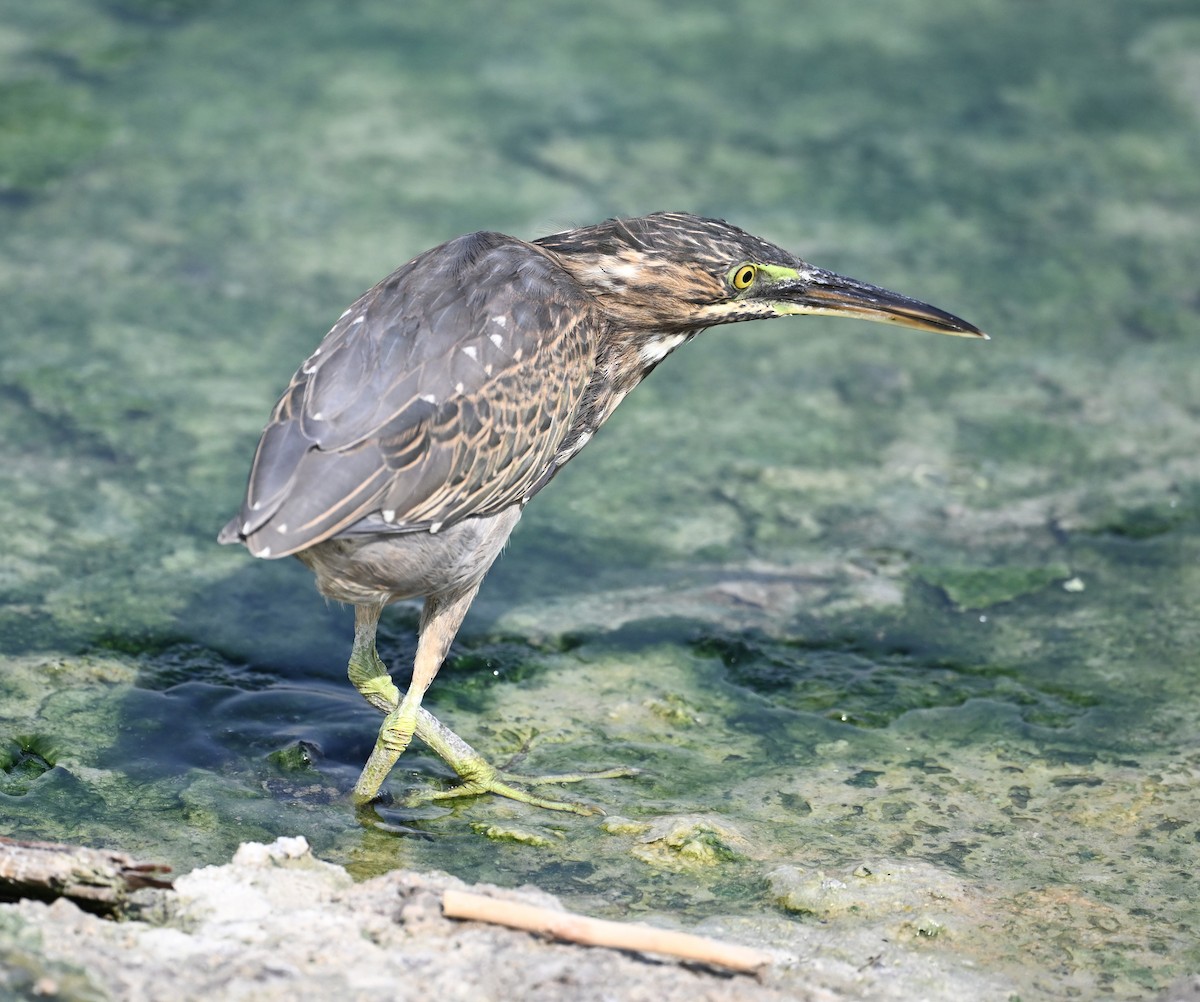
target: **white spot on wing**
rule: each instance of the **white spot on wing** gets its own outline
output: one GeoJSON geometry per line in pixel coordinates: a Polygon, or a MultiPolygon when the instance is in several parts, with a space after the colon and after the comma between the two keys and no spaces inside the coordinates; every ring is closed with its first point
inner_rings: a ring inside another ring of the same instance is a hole
{"type": "Polygon", "coordinates": [[[274,527],[276,531],[282,534],[287,532],[287,527],[286,523],[282,523],[274,527]]]}
{"type": "Polygon", "coordinates": [[[455,391],[460,394],[463,393],[465,388],[463,382],[458,382],[455,386],[455,391]]]}
{"type": "Polygon", "coordinates": [[[496,315],[491,318],[492,322],[503,328],[506,327],[507,317],[503,315],[496,315]]]}
{"type": "Polygon", "coordinates": [[[439,532],[443,526],[443,522],[436,522],[430,524],[429,531],[431,534],[435,534],[439,532]]]}
{"type": "Polygon", "coordinates": [[[396,513],[394,509],[386,509],[381,512],[384,522],[391,523],[395,521],[396,513]]]}
{"type": "Polygon", "coordinates": [[[432,404],[436,404],[437,400],[435,396],[431,394],[420,394],[419,399],[425,402],[432,404]]]}
{"type": "Polygon", "coordinates": [[[472,344],[464,347],[460,350],[469,357],[473,359],[477,359],[478,355],[477,349],[472,344]]]}
{"type": "Polygon", "coordinates": [[[492,333],[488,337],[497,348],[502,347],[503,343],[503,336],[496,333],[492,333]]]}
{"type": "Polygon", "coordinates": [[[364,322],[366,318],[365,312],[357,317],[351,322],[356,325],[364,322]]]}
{"type": "Polygon", "coordinates": [[[271,554],[271,548],[268,546],[263,547],[253,555],[260,558],[268,558],[271,554]]]}

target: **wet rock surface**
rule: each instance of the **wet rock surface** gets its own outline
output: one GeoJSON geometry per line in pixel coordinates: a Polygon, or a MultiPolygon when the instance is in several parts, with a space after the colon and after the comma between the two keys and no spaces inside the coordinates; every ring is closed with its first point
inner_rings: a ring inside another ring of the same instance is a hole
{"type": "MultiPolygon", "coordinates": [[[[766,948],[778,959],[757,976],[739,975],[662,958],[544,941],[527,933],[443,918],[439,896],[445,888],[466,886],[454,877],[400,870],[356,884],[342,868],[314,859],[303,838],[282,838],[269,845],[245,843],[228,865],[202,868],[180,878],[174,891],[141,892],[140,917],[117,923],[94,918],[64,901],[0,906],[0,927],[6,932],[0,988],[17,997],[39,995],[67,1000],[216,998],[263,1000],[485,998],[628,1000],[831,1002],[843,998],[954,1000],[965,996],[982,1000],[1008,999],[1013,985],[922,947],[919,940],[945,934],[937,919],[913,911],[894,884],[883,905],[866,909],[855,929],[833,932],[779,920],[756,922],[712,919],[700,929],[706,934],[766,948]]],[[[558,901],[536,889],[477,888],[516,901],[558,909],[558,901]]]]}

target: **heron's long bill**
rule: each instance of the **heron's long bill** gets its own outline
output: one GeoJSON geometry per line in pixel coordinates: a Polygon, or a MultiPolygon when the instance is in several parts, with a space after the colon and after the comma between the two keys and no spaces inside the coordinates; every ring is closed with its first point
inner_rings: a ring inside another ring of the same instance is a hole
{"type": "Polygon", "coordinates": [[[961,318],[926,303],[828,271],[811,268],[802,279],[775,289],[772,294],[797,313],[857,318],[956,336],[988,339],[988,335],[961,318]]]}

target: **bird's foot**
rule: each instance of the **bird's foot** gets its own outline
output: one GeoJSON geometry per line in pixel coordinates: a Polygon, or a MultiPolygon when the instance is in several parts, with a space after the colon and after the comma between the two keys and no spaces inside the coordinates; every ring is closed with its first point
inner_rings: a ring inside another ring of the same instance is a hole
{"type": "Polygon", "coordinates": [[[468,758],[459,758],[449,763],[459,775],[461,782],[449,789],[417,791],[405,799],[408,806],[490,793],[533,806],[550,810],[569,812],[587,816],[605,813],[602,808],[586,803],[553,799],[540,796],[522,787],[636,776],[638,770],[631,768],[617,768],[594,772],[584,772],[535,776],[516,775],[498,770],[479,755],[475,752],[468,758]]]}
{"type": "Polygon", "coordinates": [[[636,776],[639,770],[632,768],[617,768],[596,772],[580,772],[539,776],[524,776],[497,769],[465,741],[433,716],[422,710],[418,718],[417,736],[457,773],[461,782],[450,789],[417,792],[408,799],[410,804],[426,803],[490,793],[537,807],[586,815],[603,814],[603,810],[593,805],[569,801],[561,801],[539,796],[522,787],[636,776]]]}
{"type": "MultiPolygon", "coordinates": [[[[410,741],[414,733],[457,773],[461,782],[449,789],[418,791],[404,799],[411,806],[490,793],[541,808],[587,815],[604,814],[603,809],[593,805],[541,797],[521,787],[636,776],[640,771],[629,766],[598,771],[532,776],[517,774],[491,765],[482,755],[419,704],[412,715],[412,729],[407,731],[398,724],[403,704],[401,696],[372,646],[363,645],[351,659],[351,679],[367,701],[387,714],[374,750],[353,791],[353,799],[360,807],[375,799],[387,775],[410,741]]],[[[521,760],[528,749],[524,746],[513,761],[521,760]]]]}

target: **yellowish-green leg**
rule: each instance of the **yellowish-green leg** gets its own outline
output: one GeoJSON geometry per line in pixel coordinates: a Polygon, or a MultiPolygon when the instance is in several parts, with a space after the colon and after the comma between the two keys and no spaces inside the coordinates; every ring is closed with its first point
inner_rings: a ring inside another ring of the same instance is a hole
{"type": "MultiPolygon", "coordinates": [[[[408,737],[414,734],[453,768],[463,782],[449,790],[422,792],[412,798],[417,801],[431,801],[491,793],[547,809],[586,814],[602,813],[597,807],[539,797],[512,784],[517,782],[529,785],[576,782],[636,775],[637,769],[619,768],[589,773],[558,774],[538,777],[520,776],[500,772],[466,742],[421,706],[417,700],[415,723],[408,737]]],[[[399,716],[404,700],[378,655],[375,644],[377,624],[382,610],[380,606],[356,606],[355,635],[348,671],[350,680],[370,704],[387,715],[374,751],[355,788],[355,801],[364,803],[376,795],[387,773],[403,750],[392,753],[383,736],[389,722],[399,716]],[[381,754],[381,744],[388,750],[381,754]]],[[[425,638],[426,621],[433,615],[427,601],[417,655],[425,638]]],[[[454,636],[452,631],[437,661],[439,666],[454,636]]],[[[473,594],[464,600],[468,606],[473,594]]]]}
{"type": "Polygon", "coordinates": [[[402,694],[393,682],[387,669],[378,656],[376,648],[376,631],[383,604],[370,606],[365,605],[355,606],[355,635],[348,667],[348,678],[354,686],[373,707],[386,714],[397,708],[402,694]]]}
{"type": "MultiPolygon", "coordinates": [[[[376,796],[383,782],[399,757],[408,746],[417,729],[422,699],[445,657],[477,590],[477,585],[450,597],[428,596],[425,601],[420,622],[418,643],[410,686],[393,708],[387,711],[374,748],[353,790],[356,803],[366,803],[376,796]]],[[[382,606],[369,606],[361,618],[356,614],[356,634],[355,647],[359,647],[359,634],[369,629],[373,639],[382,606]]],[[[390,695],[383,683],[376,680],[365,695],[372,702],[390,695]]]]}

